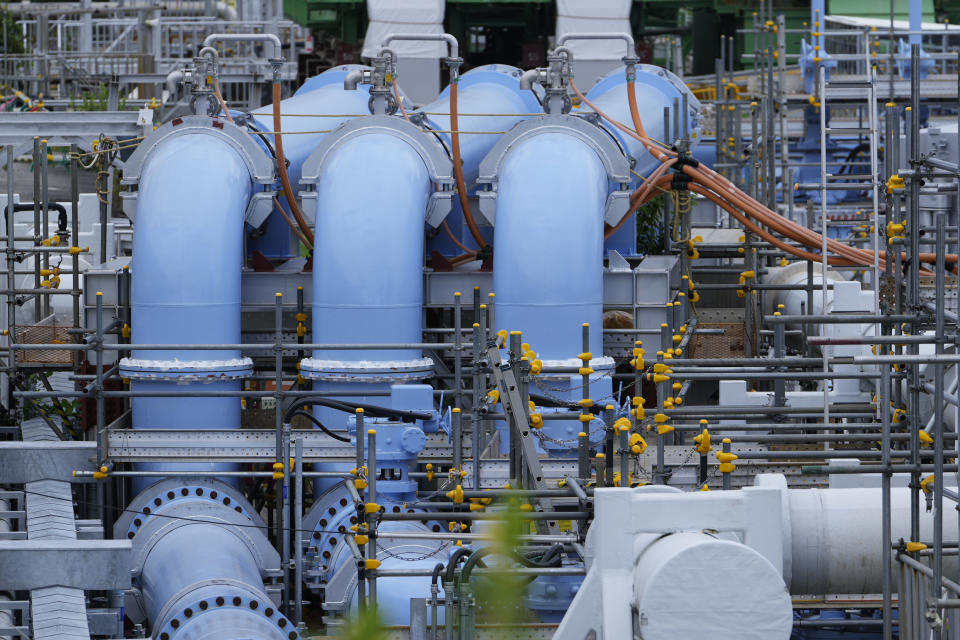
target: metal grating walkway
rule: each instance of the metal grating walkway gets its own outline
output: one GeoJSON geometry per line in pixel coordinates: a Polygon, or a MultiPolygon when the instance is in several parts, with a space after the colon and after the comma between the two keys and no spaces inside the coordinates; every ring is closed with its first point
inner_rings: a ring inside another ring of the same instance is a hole
{"type": "MultiPolygon", "coordinates": [[[[33,589],[30,593],[33,640],[86,640],[90,639],[84,591],[80,589],[56,586],[33,589]]],[[[51,480],[41,480],[25,484],[26,521],[27,533],[29,540],[77,539],[71,484],[67,482],[51,480]]],[[[59,440],[43,419],[36,419],[25,421],[21,426],[22,439],[32,441],[59,440]]]]}

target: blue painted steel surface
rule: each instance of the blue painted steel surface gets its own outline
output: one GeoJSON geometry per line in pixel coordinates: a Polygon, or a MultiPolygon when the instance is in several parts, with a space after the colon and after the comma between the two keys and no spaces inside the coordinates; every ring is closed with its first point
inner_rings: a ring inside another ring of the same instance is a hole
{"type": "MultiPolygon", "coordinates": [[[[360,65],[340,65],[309,79],[290,97],[281,102],[281,126],[283,133],[284,155],[289,164],[288,171],[291,184],[294,189],[298,188],[303,163],[327,132],[356,117],[369,115],[369,85],[361,85],[355,90],[344,90],[342,81],[351,70],[367,68],[360,65]]],[[[249,240],[248,249],[261,251],[266,257],[280,258],[298,255],[297,242],[292,240],[289,225],[275,212],[266,223],[266,232],[262,237],[249,240]]],[[[264,105],[253,112],[255,128],[262,131],[273,131],[273,113],[271,105],[264,105]]],[[[285,197],[280,196],[281,205],[289,212],[285,197]]],[[[273,145],[273,135],[267,137],[273,145]]]]}
{"type": "MultiPolygon", "coordinates": [[[[138,210],[132,266],[132,339],[134,343],[173,344],[240,343],[240,269],[243,246],[243,217],[252,189],[248,170],[238,153],[216,136],[199,133],[172,137],[161,141],[145,163],[138,196],[138,210]]],[[[240,427],[240,401],[236,398],[138,398],[132,399],[133,428],[186,429],[235,429],[240,427]]],[[[169,361],[219,361],[240,358],[240,351],[178,350],[141,350],[133,352],[133,359],[169,361]]],[[[174,463],[142,463],[140,469],[230,469],[234,466],[226,464],[187,465],[174,463]]],[[[132,387],[152,391],[185,388],[176,382],[138,381],[132,387]]],[[[226,381],[207,384],[191,383],[204,390],[239,390],[239,382],[226,381]]],[[[138,478],[133,485],[137,491],[155,480],[138,478]]]]}
{"type": "Polygon", "coordinates": [[[605,169],[594,151],[578,138],[560,133],[545,133],[524,140],[511,149],[503,163],[499,180],[495,234],[494,286],[498,329],[523,331],[523,338],[543,360],[573,359],[580,351],[582,323],[590,323],[590,349],[597,356],[602,354],[603,260],[603,215],[608,186],[605,169]]]}
{"type": "MultiPolygon", "coordinates": [[[[460,115],[459,125],[460,131],[500,132],[508,130],[532,113],[541,114],[542,108],[532,91],[520,89],[519,80],[522,70],[506,65],[492,64],[474,68],[460,77],[458,93],[458,113],[487,115],[460,115]]],[[[502,134],[486,133],[460,135],[461,154],[466,185],[469,191],[473,193],[480,163],[502,134]]],[[[437,100],[418,111],[424,114],[428,126],[433,130],[446,131],[451,130],[450,119],[449,87],[446,87],[437,100]]],[[[454,197],[453,208],[446,220],[456,238],[472,249],[478,248],[463,220],[463,214],[458,199],[454,197]]],[[[428,248],[446,255],[458,255],[462,252],[444,232],[429,240],[428,248]]],[[[442,132],[439,136],[447,150],[451,148],[450,134],[442,132]]],[[[484,226],[480,228],[489,242],[492,238],[492,229],[484,226]]]]}

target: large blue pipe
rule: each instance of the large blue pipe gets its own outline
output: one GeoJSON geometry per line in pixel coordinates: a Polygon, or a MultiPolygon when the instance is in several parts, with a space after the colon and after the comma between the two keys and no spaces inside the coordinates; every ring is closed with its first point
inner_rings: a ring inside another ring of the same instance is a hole
{"type": "MultiPolygon", "coordinates": [[[[381,132],[351,138],[332,151],[318,189],[313,277],[313,339],[318,343],[417,343],[421,342],[422,280],[425,209],[431,183],[423,160],[415,149],[397,137],[381,132]]],[[[314,360],[325,362],[324,370],[336,369],[343,362],[344,376],[330,375],[326,381],[314,383],[317,389],[355,390],[361,402],[366,391],[385,391],[394,363],[420,360],[420,350],[313,351],[314,360]],[[370,364],[363,370],[356,370],[358,361],[370,364]]],[[[343,423],[344,414],[318,407],[315,411],[322,422],[333,427],[343,423]]]]}
{"type": "MultiPolygon", "coordinates": [[[[243,242],[243,216],[253,188],[248,169],[237,152],[215,134],[194,133],[162,139],[145,163],[140,184],[132,265],[132,341],[143,344],[240,343],[240,270],[243,242]]],[[[139,397],[132,399],[133,428],[186,429],[235,429],[240,427],[240,402],[235,398],[183,398],[139,397]]],[[[239,351],[137,350],[132,355],[133,361],[151,361],[147,368],[166,378],[164,368],[175,370],[185,361],[210,361],[209,369],[225,368],[240,361],[239,351]]],[[[177,380],[140,380],[133,383],[134,390],[165,391],[175,388],[181,391],[188,377],[177,380]]],[[[229,469],[232,465],[212,464],[142,463],[140,469],[229,469]]],[[[237,381],[221,381],[202,385],[203,390],[239,390],[237,381]]],[[[137,492],[153,481],[149,479],[136,479],[133,487],[137,492]]]]}
{"type": "Polygon", "coordinates": [[[578,138],[561,133],[545,133],[524,139],[511,150],[502,165],[499,178],[495,232],[494,290],[497,296],[497,324],[502,329],[522,331],[524,338],[544,361],[574,358],[580,352],[582,323],[590,323],[590,350],[599,356],[602,352],[603,272],[603,216],[608,187],[606,171],[595,151],[578,138]]]}

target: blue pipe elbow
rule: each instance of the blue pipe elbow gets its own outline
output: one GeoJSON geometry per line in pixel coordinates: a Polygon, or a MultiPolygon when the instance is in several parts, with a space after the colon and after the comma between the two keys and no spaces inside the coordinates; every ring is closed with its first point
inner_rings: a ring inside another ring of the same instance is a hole
{"type": "MultiPolygon", "coordinates": [[[[145,161],[140,184],[133,259],[131,265],[132,341],[143,344],[240,343],[240,269],[243,247],[243,218],[252,187],[248,168],[236,151],[218,137],[199,132],[163,138],[145,161]]],[[[129,362],[136,371],[134,390],[163,391],[189,383],[204,389],[239,390],[239,383],[232,380],[248,367],[238,350],[135,350],[129,362]]],[[[185,398],[137,397],[132,400],[133,428],[182,429],[198,428],[235,429],[240,427],[240,402],[235,398],[185,398]]],[[[170,470],[179,469],[230,470],[236,465],[218,464],[146,463],[137,468],[170,470]]],[[[152,479],[136,478],[134,488],[137,492],[152,483],[152,479]]]]}

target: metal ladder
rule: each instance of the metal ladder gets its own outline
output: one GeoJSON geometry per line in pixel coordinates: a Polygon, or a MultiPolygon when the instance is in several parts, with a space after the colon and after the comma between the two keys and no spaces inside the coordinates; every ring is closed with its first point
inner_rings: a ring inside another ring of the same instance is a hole
{"type": "MultiPolygon", "coordinates": [[[[866,80],[847,80],[827,81],[825,67],[821,65],[818,70],[818,96],[820,107],[820,214],[822,242],[821,249],[822,279],[822,300],[827,301],[828,281],[828,227],[827,190],[869,190],[872,229],[871,243],[874,254],[872,269],[872,280],[875,308],[879,310],[879,266],[880,234],[879,207],[881,180],[878,156],[878,127],[876,71],[869,56],[869,42],[864,48],[866,80]],[[869,151],[870,174],[834,174],[829,172],[827,156],[827,139],[830,134],[865,136],[869,151]],[[851,104],[861,104],[867,120],[867,127],[828,127],[825,121],[829,98],[838,94],[849,96],[863,97],[864,103],[846,103],[851,104]]],[[[829,422],[829,385],[824,385],[824,420],[829,422]]],[[[824,371],[828,371],[829,346],[822,347],[824,361],[824,371]]]]}
{"type": "MultiPolygon", "coordinates": [[[[486,356],[510,430],[511,438],[511,451],[516,451],[519,455],[516,481],[526,489],[538,490],[548,488],[543,478],[543,472],[530,423],[529,406],[524,397],[514,364],[502,361],[499,347],[495,342],[491,342],[486,351],[486,356]]],[[[535,520],[534,523],[538,534],[555,534],[559,532],[557,520],[535,520]]],[[[551,498],[539,496],[531,498],[530,503],[537,512],[553,511],[554,507],[551,498]]]]}

